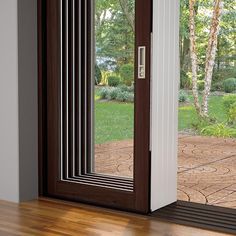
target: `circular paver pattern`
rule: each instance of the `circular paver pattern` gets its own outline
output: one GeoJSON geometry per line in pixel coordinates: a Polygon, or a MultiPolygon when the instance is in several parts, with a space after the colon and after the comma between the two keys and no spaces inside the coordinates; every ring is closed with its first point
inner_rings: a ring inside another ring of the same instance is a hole
{"type": "MultiPolygon", "coordinates": [[[[236,208],[236,139],[229,139],[210,137],[179,135],[178,178],[178,199],[181,200],[233,208],[236,208]]],[[[95,150],[95,172],[97,173],[115,176],[129,177],[133,176],[133,140],[126,140],[122,141],[96,145],[95,150]]]]}
{"type": "Polygon", "coordinates": [[[179,200],[184,200],[212,205],[234,208],[236,209],[236,139],[229,139],[209,137],[193,136],[179,136],[179,156],[178,160],[179,164],[178,177],[178,196],[179,200]]]}

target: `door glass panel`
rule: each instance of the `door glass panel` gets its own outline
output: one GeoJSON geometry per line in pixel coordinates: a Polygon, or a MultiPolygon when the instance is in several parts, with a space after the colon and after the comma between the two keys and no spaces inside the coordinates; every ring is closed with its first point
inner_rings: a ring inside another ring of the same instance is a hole
{"type": "Polygon", "coordinates": [[[94,95],[93,102],[94,115],[93,130],[94,148],[92,165],[92,171],[98,174],[102,174],[115,176],[133,178],[133,157],[134,123],[134,81],[135,41],[135,0],[96,0],[91,2],[93,2],[92,31],[92,51],[94,52],[92,61],[94,70],[92,74],[93,80],[93,86],[92,90],[94,95]]]}

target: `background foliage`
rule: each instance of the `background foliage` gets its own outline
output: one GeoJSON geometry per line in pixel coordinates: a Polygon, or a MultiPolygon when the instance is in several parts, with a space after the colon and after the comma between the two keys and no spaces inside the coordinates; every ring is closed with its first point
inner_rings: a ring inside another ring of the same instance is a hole
{"type": "MultiPolygon", "coordinates": [[[[213,88],[214,84],[229,78],[236,78],[236,1],[232,0],[223,0],[224,8],[222,17],[220,25],[221,29],[218,38],[217,53],[216,62],[213,75],[213,88]]],[[[196,40],[198,58],[199,58],[198,64],[199,80],[203,79],[204,70],[205,66],[204,64],[206,55],[206,51],[208,40],[209,32],[209,28],[211,21],[213,5],[213,1],[205,0],[197,0],[195,9],[196,11],[196,30],[197,42],[196,40]]],[[[191,85],[186,77],[191,71],[190,49],[189,48],[190,43],[189,36],[189,0],[181,0],[180,34],[180,47],[181,81],[181,87],[191,89],[191,85]]],[[[216,88],[222,90],[223,88],[221,85],[216,88]]]]}

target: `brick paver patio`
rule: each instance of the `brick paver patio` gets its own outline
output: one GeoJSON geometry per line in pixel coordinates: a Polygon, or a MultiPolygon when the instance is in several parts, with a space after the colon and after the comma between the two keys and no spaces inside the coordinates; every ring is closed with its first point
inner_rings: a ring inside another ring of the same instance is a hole
{"type": "MultiPolygon", "coordinates": [[[[178,199],[181,200],[233,208],[236,208],[236,139],[229,139],[209,137],[190,136],[186,135],[179,135],[179,151],[178,186],[178,199]]],[[[121,141],[103,144],[96,146],[95,165],[95,171],[98,173],[128,177],[132,177],[133,173],[133,143],[131,139],[127,141],[121,141]]]]}

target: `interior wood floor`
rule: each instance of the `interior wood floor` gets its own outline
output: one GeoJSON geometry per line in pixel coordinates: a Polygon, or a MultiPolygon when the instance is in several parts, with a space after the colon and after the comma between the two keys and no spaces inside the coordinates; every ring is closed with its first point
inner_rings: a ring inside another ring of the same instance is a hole
{"type": "Polygon", "coordinates": [[[69,236],[116,236],[120,235],[125,236],[163,236],[219,236],[228,235],[220,233],[194,228],[163,222],[149,216],[140,215],[111,210],[80,204],[48,199],[42,199],[20,204],[16,204],[0,201],[0,236],[18,235],[25,236],[39,235],[48,236],[58,236],[62,235],[69,236]]]}

